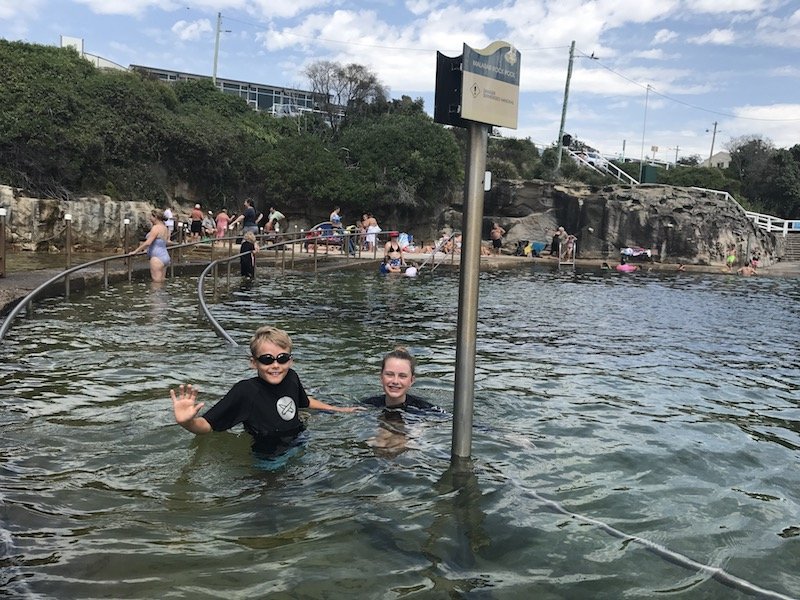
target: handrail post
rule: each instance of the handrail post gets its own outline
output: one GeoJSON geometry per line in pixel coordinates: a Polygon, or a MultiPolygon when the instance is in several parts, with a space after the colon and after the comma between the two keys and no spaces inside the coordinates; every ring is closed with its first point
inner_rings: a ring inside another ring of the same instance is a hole
{"type": "Polygon", "coordinates": [[[108,284],[109,266],[108,262],[104,262],[103,266],[104,280],[104,289],[108,289],[108,284]]]}
{"type": "Polygon", "coordinates": [[[0,277],[4,277],[6,272],[6,219],[7,209],[4,207],[0,207],[0,277]]]}
{"type": "MultiPolygon", "coordinates": [[[[66,264],[66,270],[69,270],[71,266],[72,234],[71,224],[72,226],[72,216],[69,212],[64,215],[64,219],[66,226],[65,242],[66,264]]],[[[65,277],[65,298],[69,300],[70,292],[70,277],[68,273],[65,277]]]]}
{"type": "Polygon", "coordinates": [[[313,252],[314,262],[314,271],[316,274],[317,270],[317,248],[316,237],[315,239],[313,252]]]}
{"type": "Polygon", "coordinates": [[[291,246],[290,269],[294,270],[295,252],[295,243],[292,243],[291,246]]]}
{"type": "Polygon", "coordinates": [[[286,248],[285,244],[281,244],[281,268],[282,274],[285,274],[286,258],[286,248]]]}

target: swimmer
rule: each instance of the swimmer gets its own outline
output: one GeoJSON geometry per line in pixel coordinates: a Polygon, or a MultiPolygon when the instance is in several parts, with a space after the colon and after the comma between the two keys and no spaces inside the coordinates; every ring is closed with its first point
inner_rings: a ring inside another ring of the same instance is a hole
{"type": "Polygon", "coordinates": [[[751,265],[745,265],[737,270],[737,273],[741,275],[746,277],[753,276],[757,274],[756,269],[751,265]]]}
{"type": "Polygon", "coordinates": [[[240,423],[253,438],[253,450],[260,453],[272,453],[290,448],[296,437],[306,429],[299,415],[299,409],[304,408],[350,413],[362,408],[332,406],[307,395],[297,373],[293,370],[292,341],[285,331],[269,326],[263,326],[257,330],[250,340],[250,366],[256,370],[257,376],[237,382],[226,395],[202,416],[196,416],[205,404],[197,401],[198,389],[191,384],[181,384],[177,390],[170,389],[175,421],[185,429],[195,434],[227,430],[240,423]]]}
{"type": "Polygon", "coordinates": [[[397,273],[401,273],[401,269],[400,266],[394,265],[389,257],[387,255],[381,263],[379,267],[379,272],[382,274],[397,273]]]}
{"type": "Polygon", "coordinates": [[[415,374],[416,362],[413,356],[403,347],[398,347],[383,356],[381,367],[380,379],[384,394],[363,399],[362,403],[377,407],[399,409],[405,409],[409,407],[425,410],[442,410],[434,405],[418,397],[408,393],[415,381],[415,374]]]}
{"type": "Polygon", "coordinates": [[[164,222],[164,213],[159,209],[153,209],[150,218],[151,224],[151,228],[146,238],[133,252],[135,254],[147,249],[147,254],[149,258],[151,276],[153,283],[161,283],[165,281],[166,277],[166,269],[171,261],[167,246],[172,243],[169,238],[170,234],[164,222]]]}
{"type": "Polygon", "coordinates": [[[413,265],[408,267],[407,268],[404,274],[407,277],[416,277],[418,273],[418,270],[416,266],[413,265]]]}

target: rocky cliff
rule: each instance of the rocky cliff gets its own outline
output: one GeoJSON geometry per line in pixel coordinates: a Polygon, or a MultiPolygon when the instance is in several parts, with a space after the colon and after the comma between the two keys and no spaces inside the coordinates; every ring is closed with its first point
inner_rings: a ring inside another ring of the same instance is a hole
{"type": "MultiPolygon", "coordinates": [[[[486,195],[484,209],[486,238],[492,221],[496,221],[507,230],[504,247],[512,248],[521,240],[549,242],[556,228],[561,226],[578,237],[578,256],[584,258],[603,258],[618,259],[621,247],[641,247],[651,250],[661,261],[706,264],[722,262],[728,250],[734,246],[739,257],[758,252],[766,265],[773,261],[779,251],[774,236],[754,226],[739,205],[722,194],[694,189],[651,184],[635,186],[615,185],[599,187],[582,184],[559,184],[541,181],[509,181],[502,183],[486,195]]],[[[457,228],[461,222],[461,206],[456,206],[446,217],[447,225],[457,228]]]]}
{"type": "MultiPolygon", "coordinates": [[[[774,236],[755,227],[736,203],[719,194],[692,189],[650,184],[637,186],[617,185],[595,187],[582,184],[559,184],[540,181],[509,181],[500,183],[484,198],[485,239],[494,220],[507,230],[504,247],[510,251],[522,240],[548,242],[559,225],[578,237],[578,257],[618,259],[620,247],[641,247],[651,250],[661,261],[706,264],[722,262],[729,249],[735,247],[739,258],[757,251],[766,265],[775,260],[781,251],[774,236]]],[[[71,213],[73,237],[76,248],[109,249],[122,247],[125,217],[130,219],[130,240],[141,239],[149,227],[148,215],[152,207],[148,203],[115,201],[105,195],[68,201],[29,198],[6,186],[0,186],[0,205],[8,209],[7,230],[11,244],[17,249],[34,250],[61,249],[64,243],[64,214],[71,213]]],[[[417,223],[386,223],[413,233],[418,241],[435,239],[439,228],[461,229],[461,204],[459,199],[437,215],[416,214],[417,223]]],[[[293,227],[306,228],[312,224],[301,216],[289,214],[293,227]]],[[[327,213],[327,207],[308,208],[307,214],[327,213]]],[[[178,215],[189,213],[188,207],[172,207],[178,215]]]]}

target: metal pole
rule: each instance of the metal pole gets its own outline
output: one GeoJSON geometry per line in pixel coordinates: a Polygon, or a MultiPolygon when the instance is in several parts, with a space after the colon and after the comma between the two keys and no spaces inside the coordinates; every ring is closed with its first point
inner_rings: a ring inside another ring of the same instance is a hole
{"type": "Polygon", "coordinates": [[[471,121],[468,130],[468,151],[465,187],[465,195],[461,250],[454,399],[453,437],[451,457],[468,458],[471,453],[477,324],[481,237],[484,197],[484,180],[489,126],[471,121]]]}
{"type": "Polygon", "coordinates": [[[647,116],[647,112],[649,96],[649,91],[651,88],[650,84],[647,84],[646,91],[646,96],[644,110],[643,130],[641,144],[640,163],[639,176],[638,178],[640,185],[642,181],[643,168],[644,152],[645,136],[647,116]]]}
{"type": "Polygon", "coordinates": [[[568,70],[566,81],[559,132],[557,144],[556,173],[560,170],[562,154],[564,129],[568,102],[569,90],[573,67],[575,46],[575,40],[571,42],[569,55],[568,70]]]}
{"type": "Polygon", "coordinates": [[[713,124],[713,130],[711,148],[709,158],[709,168],[713,166],[712,163],[712,159],[714,150],[715,140],[717,130],[718,122],[715,121],[713,124]]]}
{"type": "Polygon", "coordinates": [[[6,272],[6,221],[7,209],[3,207],[4,208],[0,208],[0,277],[4,277],[6,272]]]}
{"type": "Polygon", "coordinates": [[[219,45],[221,30],[221,12],[218,12],[217,18],[216,31],[215,42],[214,55],[212,75],[212,84],[216,87],[217,66],[218,62],[219,45]]]}
{"type": "MultiPolygon", "coordinates": [[[[71,225],[72,219],[72,215],[68,213],[64,215],[66,227],[65,245],[66,261],[66,269],[69,270],[71,266],[72,235],[71,225]]],[[[70,292],[70,278],[68,274],[65,278],[65,298],[69,300],[70,292]]]]}

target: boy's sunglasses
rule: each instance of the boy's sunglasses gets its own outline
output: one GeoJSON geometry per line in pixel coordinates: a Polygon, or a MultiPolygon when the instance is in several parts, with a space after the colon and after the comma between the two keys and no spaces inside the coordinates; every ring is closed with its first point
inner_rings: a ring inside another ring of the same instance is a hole
{"type": "Polygon", "coordinates": [[[289,362],[292,358],[292,353],[281,353],[276,356],[269,354],[264,354],[254,358],[260,363],[264,365],[271,365],[272,363],[277,361],[280,364],[285,364],[289,362]]]}

